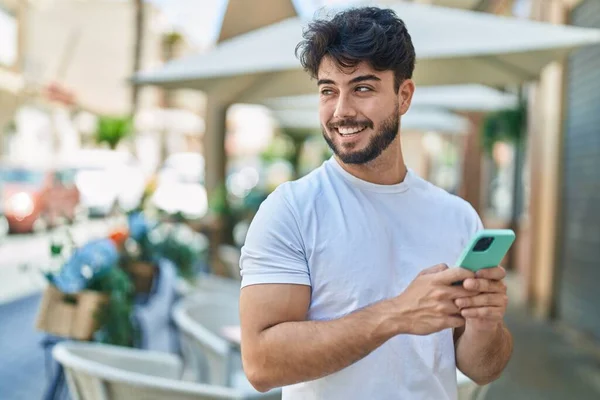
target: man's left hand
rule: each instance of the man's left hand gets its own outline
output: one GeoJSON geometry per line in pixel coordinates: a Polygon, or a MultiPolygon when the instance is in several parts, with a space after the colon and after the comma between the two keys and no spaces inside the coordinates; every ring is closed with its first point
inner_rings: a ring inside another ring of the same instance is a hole
{"type": "Polygon", "coordinates": [[[506,287],[503,280],[506,275],[506,271],[501,267],[487,268],[477,271],[475,278],[464,279],[463,286],[467,290],[479,293],[471,297],[456,298],[455,303],[460,310],[461,315],[465,318],[466,322],[465,328],[479,330],[495,330],[503,320],[506,311],[508,300],[506,287]]]}

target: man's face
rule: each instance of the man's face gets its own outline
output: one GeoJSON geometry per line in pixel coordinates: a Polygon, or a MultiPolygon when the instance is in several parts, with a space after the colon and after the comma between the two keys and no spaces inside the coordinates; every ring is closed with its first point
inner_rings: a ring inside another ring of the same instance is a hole
{"type": "Polygon", "coordinates": [[[394,90],[394,73],[390,71],[376,71],[369,64],[364,62],[351,69],[340,69],[331,58],[325,57],[321,63],[318,73],[319,97],[320,97],[319,108],[320,120],[324,139],[339,159],[345,164],[364,164],[377,158],[394,140],[398,136],[400,115],[407,111],[414,86],[411,82],[404,81],[398,93],[394,90]]]}

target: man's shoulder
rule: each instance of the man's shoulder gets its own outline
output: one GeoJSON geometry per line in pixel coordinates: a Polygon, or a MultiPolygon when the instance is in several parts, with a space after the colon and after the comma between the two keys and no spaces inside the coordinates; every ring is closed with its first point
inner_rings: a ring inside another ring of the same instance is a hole
{"type": "Polygon", "coordinates": [[[471,204],[460,196],[453,194],[438,186],[422,178],[417,178],[419,182],[416,185],[420,190],[430,201],[437,208],[443,209],[446,212],[451,212],[460,215],[471,217],[475,212],[475,211],[471,204]]]}
{"type": "Polygon", "coordinates": [[[282,183],[276,190],[285,198],[288,203],[293,204],[305,204],[308,202],[313,202],[321,196],[326,179],[327,173],[325,165],[324,164],[299,179],[282,183]]]}

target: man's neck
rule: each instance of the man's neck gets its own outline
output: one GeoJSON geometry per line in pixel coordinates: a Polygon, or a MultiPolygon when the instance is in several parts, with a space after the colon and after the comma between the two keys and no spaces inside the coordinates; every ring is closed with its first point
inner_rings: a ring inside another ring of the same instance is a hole
{"type": "Polygon", "coordinates": [[[383,153],[376,159],[365,164],[349,164],[343,163],[336,155],[336,160],[345,171],[358,178],[367,182],[383,185],[391,185],[403,182],[406,176],[407,170],[403,160],[401,152],[397,157],[386,157],[383,153]]]}

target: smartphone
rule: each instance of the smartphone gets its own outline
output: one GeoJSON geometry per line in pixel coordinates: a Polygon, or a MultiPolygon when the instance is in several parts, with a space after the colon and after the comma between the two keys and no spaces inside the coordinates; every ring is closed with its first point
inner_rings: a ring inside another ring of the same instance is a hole
{"type": "Polygon", "coordinates": [[[515,233],[509,229],[487,229],[478,232],[471,240],[465,248],[455,265],[461,267],[468,269],[474,272],[484,268],[488,268],[498,266],[505,256],[515,240],[515,233]]]}

